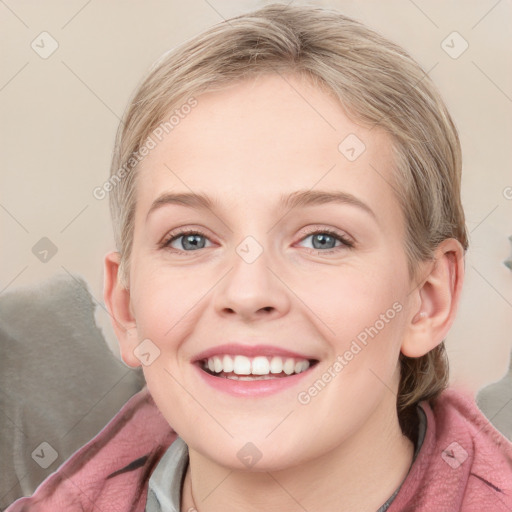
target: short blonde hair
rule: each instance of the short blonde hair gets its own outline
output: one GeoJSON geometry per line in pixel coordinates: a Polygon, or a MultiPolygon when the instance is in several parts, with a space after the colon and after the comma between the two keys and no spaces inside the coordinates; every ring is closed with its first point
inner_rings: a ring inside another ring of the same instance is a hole
{"type": "MultiPolygon", "coordinates": [[[[428,76],[414,60],[400,47],[356,21],[334,10],[310,6],[289,6],[273,4],[256,11],[238,16],[216,25],[162,56],[154,65],[138,88],[125,113],[117,133],[111,168],[111,179],[117,178],[109,195],[116,244],[121,256],[120,278],[128,287],[128,270],[133,239],[137,169],[140,155],[150,136],[174,109],[177,114],[199,94],[257,74],[291,72],[305,77],[335,96],[348,114],[362,124],[379,127],[391,136],[396,160],[392,186],[402,209],[406,224],[404,247],[408,260],[410,277],[416,278],[418,262],[431,259],[438,244],[446,238],[456,238],[466,251],[468,242],[460,193],[461,171],[461,151],[457,131],[444,103],[428,76]]],[[[401,377],[397,406],[403,430],[407,428],[404,418],[411,417],[415,405],[421,400],[435,398],[448,384],[448,362],[443,342],[423,357],[409,358],[400,353],[401,377]]]]}

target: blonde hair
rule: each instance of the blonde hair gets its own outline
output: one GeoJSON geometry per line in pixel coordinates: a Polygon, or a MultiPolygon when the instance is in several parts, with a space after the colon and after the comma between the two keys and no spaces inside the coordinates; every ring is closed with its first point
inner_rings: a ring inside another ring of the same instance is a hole
{"type": "MultiPolygon", "coordinates": [[[[438,244],[446,238],[456,238],[466,251],[468,243],[460,192],[461,170],[461,150],[456,128],[438,92],[425,72],[403,49],[360,23],[334,10],[310,6],[289,6],[273,4],[256,11],[238,16],[216,25],[162,56],[155,64],[138,88],[125,113],[118,130],[112,160],[110,202],[116,245],[121,255],[120,277],[126,286],[133,238],[137,168],[140,156],[151,135],[174,108],[177,115],[201,93],[256,74],[292,72],[305,77],[335,96],[349,115],[359,122],[382,129],[391,136],[396,160],[392,186],[402,209],[406,223],[404,247],[408,260],[410,277],[415,278],[419,262],[431,259],[438,244]]],[[[404,420],[418,401],[435,398],[448,384],[448,362],[443,342],[423,357],[409,358],[400,353],[401,377],[397,405],[403,430],[406,426],[404,420]]]]}

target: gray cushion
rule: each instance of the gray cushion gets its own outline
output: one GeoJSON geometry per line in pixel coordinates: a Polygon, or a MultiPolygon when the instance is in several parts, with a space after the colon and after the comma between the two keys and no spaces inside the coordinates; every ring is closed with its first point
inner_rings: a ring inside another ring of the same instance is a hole
{"type": "Polygon", "coordinates": [[[499,381],[483,388],[478,392],[477,399],[478,406],[495,427],[509,439],[512,440],[512,358],[508,373],[499,381]]]}
{"type": "Polygon", "coordinates": [[[0,297],[0,426],[1,430],[0,447],[0,509],[4,508],[18,497],[32,494],[37,485],[78,449],[98,433],[132,395],[142,388],[144,381],[140,370],[132,370],[113,355],[94,319],[95,304],[83,279],[63,274],[33,286],[7,290],[0,297]]]}

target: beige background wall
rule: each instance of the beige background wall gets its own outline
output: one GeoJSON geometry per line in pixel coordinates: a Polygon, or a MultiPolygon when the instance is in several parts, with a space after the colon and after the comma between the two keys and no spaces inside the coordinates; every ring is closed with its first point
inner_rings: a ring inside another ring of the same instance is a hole
{"type": "MultiPolygon", "coordinates": [[[[102,303],[102,258],[113,246],[107,200],[96,200],[92,191],[106,181],[115,131],[130,94],[153,61],[165,51],[225,18],[272,3],[254,0],[128,1],[4,1],[0,3],[1,43],[0,100],[2,163],[0,183],[0,292],[34,284],[56,273],[70,272],[84,276],[97,300],[102,303]],[[36,258],[31,249],[43,237],[50,238],[58,252],[45,263],[36,258]],[[47,58],[43,57],[58,42],[58,49],[47,58]]],[[[463,197],[472,244],[466,260],[466,284],[459,316],[447,340],[453,381],[462,382],[474,390],[499,379],[507,370],[512,342],[512,272],[502,264],[512,251],[507,237],[512,234],[512,74],[510,64],[512,1],[474,1],[374,0],[352,1],[317,1],[361,20],[405,47],[420,63],[441,89],[460,131],[464,155],[463,197]],[[468,44],[467,49],[457,58],[453,58],[468,44]]],[[[105,313],[99,308],[98,318],[111,345],[116,344],[105,313]]]]}

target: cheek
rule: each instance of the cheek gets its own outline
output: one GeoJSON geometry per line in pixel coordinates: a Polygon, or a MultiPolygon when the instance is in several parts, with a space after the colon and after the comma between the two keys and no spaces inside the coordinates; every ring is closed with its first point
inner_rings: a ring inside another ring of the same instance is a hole
{"type": "MultiPolygon", "coordinates": [[[[353,337],[370,325],[378,321],[381,315],[385,314],[393,305],[401,295],[398,288],[399,284],[397,280],[385,274],[374,272],[367,266],[365,270],[357,267],[333,269],[323,275],[313,275],[300,283],[294,284],[298,296],[302,298],[307,307],[325,324],[326,336],[331,339],[342,340],[353,337]]],[[[394,316],[394,310],[388,316],[394,316]]]]}
{"type": "Polygon", "coordinates": [[[166,269],[161,266],[149,266],[137,268],[137,278],[132,287],[133,307],[139,335],[161,341],[170,340],[176,336],[177,331],[181,333],[194,314],[194,309],[204,297],[209,288],[208,279],[196,272],[177,268],[173,269],[166,269]]]}
{"type": "Polygon", "coordinates": [[[383,273],[362,272],[355,270],[331,276],[331,279],[321,279],[316,288],[317,292],[307,304],[323,322],[316,322],[325,339],[329,341],[333,354],[327,364],[332,365],[339,362],[332,371],[341,378],[337,379],[340,394],[348,386],[353,389],[370,389],[380,377],[385,382],[389,382],[396,368],[404,326],[404,308],[399,279],[383,273]]]}

